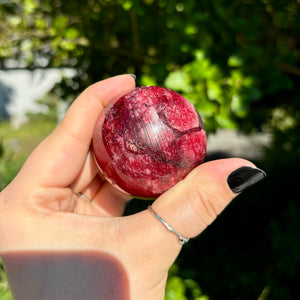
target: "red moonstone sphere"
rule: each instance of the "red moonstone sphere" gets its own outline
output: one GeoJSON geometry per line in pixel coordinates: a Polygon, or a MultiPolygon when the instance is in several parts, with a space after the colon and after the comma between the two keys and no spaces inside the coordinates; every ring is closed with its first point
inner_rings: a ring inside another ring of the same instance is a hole
{"type": "Polygon", "coordinates": [[[137,198],[154,199],[184,178],[189,172],[203,161],[206,151],[206,133],[200,116],[192,104],[180,94],[165,88],[153,86],[137,87],[110,105],[101,113],[97,122],[93,136],[93,150],[96,162],[101,172],[108,181],[123,191],[137,198]]]}

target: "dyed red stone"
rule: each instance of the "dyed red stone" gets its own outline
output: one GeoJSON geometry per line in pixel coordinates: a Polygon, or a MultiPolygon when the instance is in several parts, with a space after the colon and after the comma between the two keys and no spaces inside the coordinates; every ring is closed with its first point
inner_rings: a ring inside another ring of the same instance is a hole
{"type": "Polygon", "coordinates": [[[98,167],[108,181],[129,194],[138,198],[155,198],[184,178],[189,172],[203,161],[206,151],[206,135],[203,123],[200,116],[191,103],[179,94],[166,88],[150,86],[137,88],[122,97],[101,113],[97,122],[93,137],[93,150],[98,167]]]}

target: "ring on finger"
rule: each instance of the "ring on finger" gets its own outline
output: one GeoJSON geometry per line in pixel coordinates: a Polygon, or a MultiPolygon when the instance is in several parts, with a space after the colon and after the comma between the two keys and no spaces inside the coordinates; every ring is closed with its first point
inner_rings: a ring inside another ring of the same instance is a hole
{"type": "Polygon", "coordinates": [[[177,239],[180,244],[183,245],[189,241],[189,238],[186,238],[184,237],[174,229],[164,220],[154,211],[151,205],[149,207],[148,205],[148,210],[164,225],[166,229],[177,236],[177,239]]]}
{"type": "Polygon", "coordinates": [[[79,198],[80,197],[85,200],[89,202],[93,202],[91,201],[93,200],[84,194],[80,192],[76,194],[79,198]]]}

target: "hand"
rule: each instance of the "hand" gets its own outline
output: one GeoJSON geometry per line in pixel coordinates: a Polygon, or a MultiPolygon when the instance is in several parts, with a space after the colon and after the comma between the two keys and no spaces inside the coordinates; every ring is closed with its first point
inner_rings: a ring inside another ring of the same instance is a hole
{"type": "MultiPolygon", "coordinates": [[[[55,299],[134,299],[163,299],[168,270],[178,255],[182,247],[173,233],[169,232],[149,209],[131,216],[122,217],[125,206],[130,197],[114,189],[110,184],[99,177],[90,149],[92,133],[99,114],[109,103],[135,87],[133,76],[122,75],[96,83],[84,91],[72,105],[61,123],[32,153],[15,179],[0,193],[0,249],[12,292],[16,300],[55,299]]],[[[227,159],[205,163],[193,170],[187,177],[157,199],[151,207],[170,225],[183,236],[191,238],[201,233],[239,192],[262,178],[265,174],[248,161],[240,159],[227,159]]]]}

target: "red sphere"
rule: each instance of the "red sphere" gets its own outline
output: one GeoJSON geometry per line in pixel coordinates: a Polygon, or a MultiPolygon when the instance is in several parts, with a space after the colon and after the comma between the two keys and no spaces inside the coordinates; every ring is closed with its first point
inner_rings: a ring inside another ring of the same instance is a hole
{"type": "Polygon", "coordinates": [[[107,180],[120,189],[137,198],[151,199],[155,198],[184,178],[189,172],[203,161],[206,151],[206,135],[203,123],[200,116],[192,104],[178,93],[162,87],[149,86],[136,88],[119,99],[101,113],[97,122],[93,137],[93,151],[97,165],[107,180]]]}

